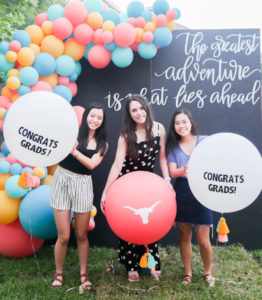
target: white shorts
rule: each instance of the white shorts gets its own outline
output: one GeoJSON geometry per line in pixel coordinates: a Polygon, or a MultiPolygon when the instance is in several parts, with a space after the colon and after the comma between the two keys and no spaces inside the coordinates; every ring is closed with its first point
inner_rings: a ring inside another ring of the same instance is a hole
{"type": "Polygon", "coordinates": [[[51,201],[50,205],[54,208],[58,210],[71,210],[78,213],[84,213],[88,212],[92,210],[93,202],[93,190],[92,179],[91,175],[86,175],[76,174],[69,172],[62,168],[58,166],[55,173],[52,181],[51,190],[51,201]]]}

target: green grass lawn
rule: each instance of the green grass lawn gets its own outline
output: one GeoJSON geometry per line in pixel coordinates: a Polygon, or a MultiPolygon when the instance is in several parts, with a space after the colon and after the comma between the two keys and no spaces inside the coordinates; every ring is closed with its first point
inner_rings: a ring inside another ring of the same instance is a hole
{"type": "Polygon", "coordinates": [[[78,257],[76,249],[69,248],[64,271],[64,287],[56,290],[51,285],[54,269],[53,247],[47,246],[41,248],[37,254],[29,258],[17,259],[10,259],[0,255],[0,300],[6,300],[23,299],[23,300],[46,299],[112,299],[165,299],[184,300],[217,299],[221,300],[236,299],[262,299],[262,251],[257,250],[250,252],[246,251],[242,246],[214,247],[214,255],[213,274],[216,279],[215,287],[207,287],[202,277],[203,269],[197,246],[193,247],[192,265],[193,269],[193,280],[191,285],[187,286],[181,285],[180,281],[184,272],[178,248],[169,246],[159,249],[162,260],[162,275],[160,281],[154,281],[144,274],[139,283],[129,283],[123,267],[115,262],[113,272],[107,270],[106,265],[108,261],[115,261],[117,254],[116,250],[105,248],[94,248],[90,249],[89,276],[93,283],[93,289],[81,295],[78,291],[79,279],[78,257]]]}

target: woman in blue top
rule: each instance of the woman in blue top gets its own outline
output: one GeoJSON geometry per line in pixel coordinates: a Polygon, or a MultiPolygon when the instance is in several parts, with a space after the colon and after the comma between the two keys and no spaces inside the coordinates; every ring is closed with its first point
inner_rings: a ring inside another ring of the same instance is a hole
{"type": "Polygon", "coordinates": [[[200,253],[204,266],[204,279],[210,286],[214,282],[211,274],[212,254],[212,249],[209,236],[210,230],[210,226],[212,226],[213,222],[212,212],[197,201],[190,189],[186,175],[190,156],[197,144],[202,141],[205,137],[197,134],[195,123],[189,111],[184,110],[180,110],[175,112],[172,118],[167,138],[166,149],[169,171],[172,178],[176,178],[174,188],[176,192],[177,206],[177,211],[176,222],[178,223],[180,235],[180,241],[179,243],[181,256],[185,267],[185,274],[181,282],[185,284],[190,284],[192,279],[191,261],[192,251],[191,241],[192,235],[192,228],[195,227],[197,240],[200,248],[200,253]]]}

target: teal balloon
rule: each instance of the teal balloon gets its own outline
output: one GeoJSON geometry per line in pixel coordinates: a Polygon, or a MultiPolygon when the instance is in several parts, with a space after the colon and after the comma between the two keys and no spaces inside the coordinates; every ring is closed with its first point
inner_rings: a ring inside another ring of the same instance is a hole
{"type": "Polygon", "coordinates": [[[156,46],[163,47],[167,46],[171,43],[172,39],[172,34],[170,30],[168,28],[164,27],[158,27],[154,32],[154,41],[153,41],[156,46]]]}
{"type": "Polygon", "coordinates": [[[21,96],[22,96],[30,92],[31,91],[29,86],[21,85],[20,86],[17,90],[18,94],[21,96]]]}
{"type": "Polygon", "coordinates": [[[68,76],[70,81],[72,82],[76,81],[78,77],[76,72],[74,72],[68,76]]]}
{"type": "Polygon", "coordinates": [[[20,175],[21,173],[23,168],[21,164],[19,163],[13,163],[10,167],[10,173],[13,175],[20,175]]]}
{"type": "Polygon", "coordinates": [[[127,13],[128,17],[131,17],[136,18],[141,16],[145,8],[143,3],[140,1],[133,1],[131,2],[130,2],[127,8],[127,13]]]}
{"type": "Polygon", "coordinates": [[[7,155],[10,154],[10,151],[7,146],[5,141],[4,140],[1,146],[2,148],[2,152],[4,153],[5,157],[9,156],[7,155]]]}
{"type": "Polygon", "coordinates": [[[151,269],[155,267],[156,266],[156,262],[154,258],[150,252],[148,252],[148,268],[151,269]]]}
{"type": "Polygon", "coordinates": [[[148,10],[144,10],[141,16],[145,19],[146,22],[150,21],[152,18],[152,13],[148,10]]]}
{"type": "Polygon", "coordinates": [[[57,4],[53,4],[55,5],[51,5],[48,9],[48,11],[47,9],[48,18],[53,22],[58,18],[64,17],[64,8],[61,6],[57,4]]]}
{"type": "Polygon", "coordinates": [[[2,54],[6,54],[6,52],[10,50],[9,45],[9,43],[5,41],[2,41],[0,44],[0,51],[2,54]]]}
{"type": "Polygon", "coordinates": [[[96,45],[94,42],[92,42],[88,44],[87,43],[85,52],[84,57],[87,61],[88,59],[88,54],[91,48],[96,45]]]}
{"type": "Polygon", "coordinates": [[[145,59],[149,59],[153,58],[156,54],[157,52],[157,48],[155,44],[151,43],[149,43],[141,42],[138,46],[138,52],[141,57],[145,59]]]}
{"type": "Polygon", "coordinates": [[[5,190],[7,194],[11,197],[16,199],[19,198],[23,197],[30,189],[26,188],[22,188],[18,186],[18,181],[20,177],[20,175],[14,175],[10,177],[9,177],[6,182],[5,185],[5,190]]]}
{"type": "Polygon", "coordinates": [[[56,71],[59,75],[64,76],[68,76],[74,72],[75,68],[75,62],[72,57],[71,57],[67,55],[62,55],[56,59],[56,71]]]}
{"type": "Polygon", "coordinates": [[[80,62],[78,61],[76,61],[75,64],[75,71],[77,74],[78,77],[80,75],[82,71],[82,67],[80,62]]]}
{"type": "Polygon", "coordinates": [[[35,84],[38,80],[39,79],[39,75],[36,69],[32,67],[25,67],[21,69],[19,73],[19,78],[22,84],[23,85],[27,86],[31,86],[35,84]]]}
{"type": "Polygon", "coordinates": [[[5,72],[5,73],[9,71],[9,70],[13,68],[15,63],[14,62],[10,62],[6,60],[5,54],[1,53],[0,54],[0,72],[5,72]]]}
{"type": "Polygon", "coordinates": [[[3,79],[6,84],[8,78],[7,73],[4,73],[3,75],[3,79]]]}
{"type": "Polygon", "coordinates": [[[31,42],[31,38],[29,34],[24,30],[19,30],[15,32],[12,38],[12,40],[16,40],[20,42],[22,48],[23,47],[27,47],[29,46],[31,42]]]}
{"type": "Polygon", "coordinates": [[[48,76],[55,72],[56,68],[56,62],[53,56],[48,53],[40,53],[36,55],[35,60],[33,64],[33,66],[38,72],[40,76],[48,76]]]}
{"type": "Polygon", "coordinates": [[[177,15],[175,19],[176,20],[178,20],[179,19],[181,15],[181,11],[177,8],[174,8],[175,12],[176,10],[177,15]]]}
{"type": "Polygon", "coordinates": [[[128,17],[126,13],[120,13],[119,15],[120,19],[120,23],[126,23],[128,19],[128,17]]]}
{"type": "Polygon", "coordinates": [[[111,58],[114,64],[118,67],[123,68],[127,67],[132,63],[134,55],[132,49],[128,47],[118,47],[114,50],[113,50],[111,58]]]}
{"type": "Polygon", "coordinates": [[[84,3],[87,9],[88,13],[95,12],[97,12],[101,13],[103,10],[103,1],[101,0],[85,0],[84,3]]]}
{"type": "Polygon", "coordinates": [[[71,102],[72,98],[72,93],[71,91],[67,86],[63,85],[58,85],[54,87],[53,92],[61,96],[67,100],[69,102],[71,102]]]}
{"type": "Polygon", "coordinates": [[[7,161],[0,161],[0,173],[5,174],[9,173],[10,169],[10,163],[7,161]]]}
{"type": "Polygon", "coordinates": [[[118,13],[113,9],[109,8],[110,9],[105,10],[102,12],[103,20],[104,22],[108,20],[112,21],[115,25],[118,25],[120,22],[120,17],[118,13]]]}
{"type": "Polygon", "coordinates": [[[152,9],[155,14],[157,15],[161,14],[165,14],[169,8],[169,3],[165,0],[156,0],[153,5],[152,9]]]}
{"type": "Polygon", "coordinates": [[[109,43],[105,43],[104,45],[105,49],[111,52],[118,46],[113,42],[109,43]]]}

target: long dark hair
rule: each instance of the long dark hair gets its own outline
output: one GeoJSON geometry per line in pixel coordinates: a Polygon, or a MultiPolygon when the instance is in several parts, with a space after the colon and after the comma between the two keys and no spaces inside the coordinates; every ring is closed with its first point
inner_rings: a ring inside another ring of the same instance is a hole
{"type": "Polygon", "coordinates": [[[154,136],[152,131],[153,125],[153,116],[148,102],[146,98],[138,94],[134,94],[128,97],[125,105],[123,122],[122,126],[121,135],[125,138],[127,146],[127,152],[128,156],[134,158],[138,156],[137,140],[137,137],[135,133],[136,129],[136,124],[131,117],[130,112],[130,104],[132,101],[136,101],[140,103],[145,110],[146,112],[145,131],[146,129],[146,140],[148,144],[148,148],[152,146],[154,142],[154,136]]]}
{"type": "Polygon", "coordinates": [[[97,144],[96,151],[99,151],[103,156],[105,152],[107,147],[107,138],[105,124],[106,120],[106,116],[104,107],[99,103],[95,103],[90,103],[83,113],[81,127],[80,125],[78,136],[78,140],[79,144],[78,147],[81,152],[81,150],[83,151],[87,149],[87,146],[89,134],[89,128],[87,122],[87,117],[89,113],[92,109],[101,109],[103,112],[103,119],[102,123],[100,127],[96,129],[95,134],[94,136],[97,144]]]}
{"type": "Polygon", "coordinates": [[[176,132],[174,128],[175,120],[176,116],[183,113],[184,114],[188,117],[192,125],[191,130],[191,134],[195,136],[199,134],[198,133],[196,127],[195,122],[190,111],[185,109],[176,110],[171,120],[166,142],[166,154],[167,156],[172,149],[173,151],[174,146],[179,143],[179,140],[181,140],[181,136],[178,134],[176,132]]]}

